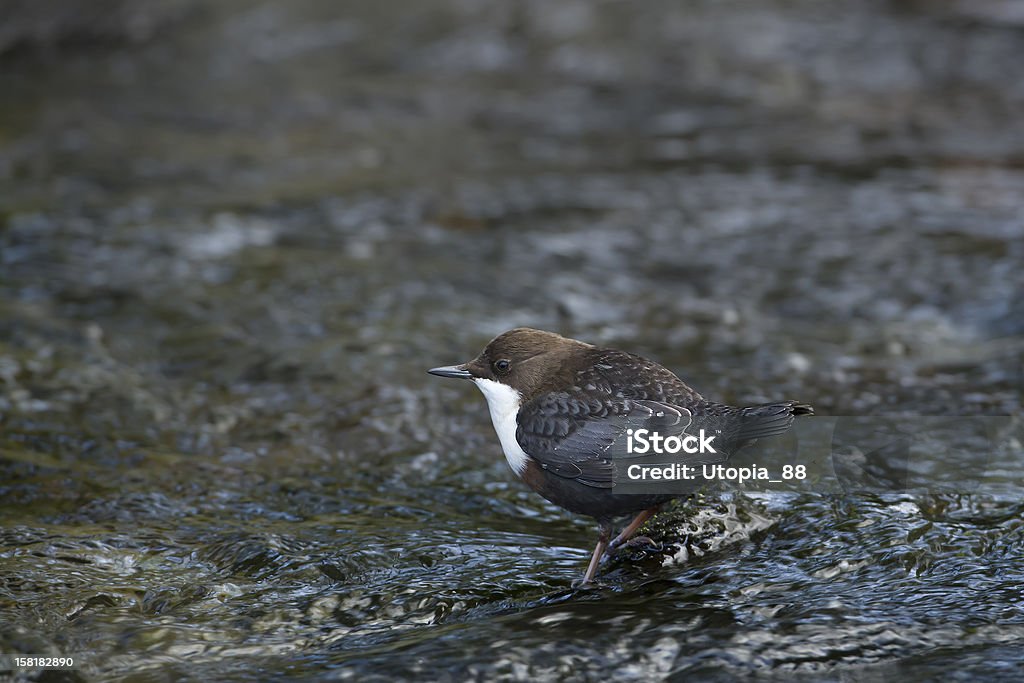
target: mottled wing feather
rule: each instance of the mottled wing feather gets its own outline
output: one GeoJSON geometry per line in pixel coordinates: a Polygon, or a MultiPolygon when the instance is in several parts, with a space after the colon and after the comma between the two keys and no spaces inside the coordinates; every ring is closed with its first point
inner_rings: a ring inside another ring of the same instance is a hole
{"type": "Polygon", "coordinates": [[[598,420],[588,420],[572,431],[554,448],[555,452],[587,457],[617,457],[626,456],[628,430],[646,429],[664,434],[682,433],[691,421],[689,410],[653,401],[638,401],[624,400],[623,412],[598,420]]]}
{"type": "Polygon", "coordinates": [[[591,364],[578,373],[576,380],[577,386],[591,391],[595,390],[616,397],[638,400],[652,400],[676,406],[686,406],[703,400],[701,396],[665,367],[644,358],[618,350],[603,349],[591,364]]]}
{"type": "MultiPolygon", "coordinates": [[[[591,394],[558,392],[544,395],[521,408],[518,419],[517,440],[524,450],[549,472],[592,487],[609,488],[614,484],[614,459],[635,457],[628,451],[628,430],[646,429],[664,436],[680,436],[690,433],[691,415],[689,409],[656,401],[613,398],[608,397],[596,398],[591,394]]],[[[675,460],[696,464],[718,462],[727,456],[718,454],[680,454],[670,456],[675,460]]]]}

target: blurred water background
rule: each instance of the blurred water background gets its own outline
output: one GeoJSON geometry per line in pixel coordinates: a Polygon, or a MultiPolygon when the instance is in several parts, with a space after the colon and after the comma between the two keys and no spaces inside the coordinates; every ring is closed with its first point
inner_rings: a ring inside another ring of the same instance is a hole
{"type": "Polygon", "coordinates": [[[751,675],[780,680],[1020,680],[1024,639],[1021,395],[1024,361],[1024,6],[1014,0],[683,2],[422,0],[415,2],[1,1],[0,18],[0,653],[76,654],[84,667],[52,680],[651,680],[728,680],[751,675]],[[828,416],[1010,415],[992,448],[942,451],[947,463],[967,463],[977,487],[730,494],[679,504],[655,529],[666,549],[616,557],[593,589],[572,590],[594,543],[592,523],[551,507],[512,478],[477,391],[425,375],[425,368],[467,360],[493,335],[517,324],[546,328],[657,358],[708,397],[735,404],[796,397],[828,416]]]}

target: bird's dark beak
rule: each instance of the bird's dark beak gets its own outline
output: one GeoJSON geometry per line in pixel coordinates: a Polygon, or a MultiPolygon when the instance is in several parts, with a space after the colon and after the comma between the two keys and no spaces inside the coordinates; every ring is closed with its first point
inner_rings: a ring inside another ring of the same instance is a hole
{"type": "Polygon", "coordinates": [[[472,379],[473,375],[469,371],[465,369],[465,364],[459,365],[439,367],[428,370],[428,373],[434,375],[442,377],[453,378],[472,379]]]}

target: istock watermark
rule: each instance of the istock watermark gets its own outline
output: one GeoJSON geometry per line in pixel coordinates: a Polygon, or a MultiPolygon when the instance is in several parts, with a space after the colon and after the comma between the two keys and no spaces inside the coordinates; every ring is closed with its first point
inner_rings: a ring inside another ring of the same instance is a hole
{"type": "Polygon", "coordinates": [[[866,489],[880,491],[928,490],[967,493],[995,490],[1024,480],[1024,416],[816,416],[797,419],[787,432],[751,442],[733,425],[714,422],[714,417],[694,416],[692,422],[668,435],[645,429],[624,428],[619,437],[605,450],[613,467],[613,489],[616,494],[663,494],[684,495],[712,485],[758,490],[795,489],[823,492],[866,489]]]}
{"type": "Polygon", "coordinates": [[[717,435],[707,435],[704,429],[700,429],[696,435],[675,435],[663,436],[657,432],[646,429],[626,429],[627,437],[627,453],[640,455],[649,453],[660,454],[676,454],[681,452],[689,454],[706,453],[718,453],[712,445],[717,435]]]}
{"type": "Polygon", "coordinates": [[[731,467],[721,464],[708,464],[697,466],[675,463],[641,464],[633,463],[626,466],[626,476],[632,481],[683,481],[730,482],[741,484],[752,481],[764,481],[774,483],[781,483],[787,480],[803,480],[808,473],[805,465],[783,465],[776,479],[768,467],[759,466],[755,463],[750,466],[731,467]]]}

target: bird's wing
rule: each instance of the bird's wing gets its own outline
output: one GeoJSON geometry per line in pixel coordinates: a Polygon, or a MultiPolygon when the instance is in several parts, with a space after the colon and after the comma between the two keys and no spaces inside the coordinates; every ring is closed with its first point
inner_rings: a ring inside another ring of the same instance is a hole
{"type": "MultiPolygon", "coordinates": [[[[691,435],[692,413],[687,408],[653,400],[637,400],[612,396],[596,396],[580,392],[552,392],[536,398],[520,407],[516,437],[523,450],[549,472],[596,488],[612,488],[614,481],[614,459],[637,456],[628,451],[628,430],[648,429],[665,437],[691,435]]],[[[720,462],[729,456],[723,453],[690,454],[680,453],[671,456],[673,460],[693,464],[720,462]]]]}

